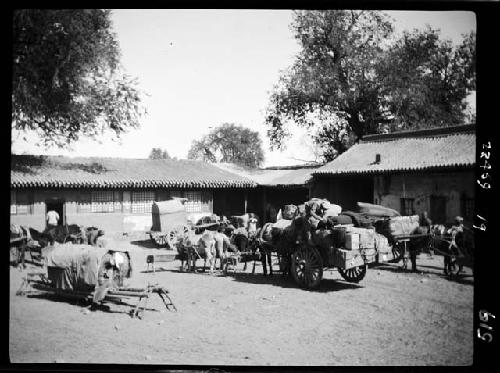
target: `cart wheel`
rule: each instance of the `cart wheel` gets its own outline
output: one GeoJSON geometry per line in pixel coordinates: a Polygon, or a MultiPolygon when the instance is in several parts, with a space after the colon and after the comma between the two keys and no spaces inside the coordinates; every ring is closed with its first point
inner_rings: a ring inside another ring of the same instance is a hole
{"type": "Polygon", "coordinates": [[[340,274],[346,281],[354,283],[358,283],[365,277],[367,270],[367,264],[360,266],[344,270],[345,269],[339,268],[338,269],[338,270],[340,274]]]}
{"type": "Polygon", "coordinates": [[[320,254],[315,247],[301,247],[294,252],[291,259],[291,269],[292,275],[296,283],[300,286],[309,289],[313,289],[318,287],[322,278],[323,272],[323,262],[320,254]]]}
{"type": "Polygon", "coordinates": [[[166,237],[166,242],[167,248],[172,250],[176,248],[176,244],[179,237],[184,235],[188,232],[189,228],[185,226],[177,228],[171,230],[165,237],[166,237]]]}
{"type": "Polygon", "coordinates": [[[397,242],[392,247],[392,249],[393,259],[388,262],[391,263],[397,263],[403,259],[404,257],[404,247],[400,247],[403,245],[401,243],[397,242]]]}
{"type": "Polygon", "coordinates": [[[158,247],[162,247],[166,245],[167,243],[166,236],[164,235],[157,235],[154,240],[158,247]]]}

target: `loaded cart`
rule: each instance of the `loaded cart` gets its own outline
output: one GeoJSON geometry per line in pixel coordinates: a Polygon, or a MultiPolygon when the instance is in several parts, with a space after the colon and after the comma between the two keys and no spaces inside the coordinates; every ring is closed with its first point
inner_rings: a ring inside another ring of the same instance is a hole
{"type": "Polygon", "coordinates": [[[312,233],[312,245],[297,237],[297,229],[291,219],[289,225],[285,226],[281,220],[281,227],[272,227],[272,223],[265,224],[259,237],[266,248],[272,247],[277,253],[284,267],[289,269],[294,280],[299,286],[309,289],[317,288],[320,284],[324,269],[332,269],[336,268],[344,279],[349,282],[357,283],[365,277],[368,264],[376,261],[376,253],[373,229],[356,228],[351,225],[345,226],[338,225],[332,229],[321,229],[312,233]],[[271,231],[271,235],[266,235],[266,231],[271,231]]]}
{"type": "Polygon", "coordinates": [[[169,249],[173,250],[179,236],[183,235],[186,230],[189,229],[187,215],[184,204],[185,199],[174,199],[166,201],[158,202],[153,202],[152,209],[152,226],[150,231],[148,232],[152,241],[154,241],[158,247],[166,247],[169,249]]]}
{"type": "Polygon", "coordinates": [[[113,250],[87,245],[64,244],[53,247],[51,251],[46,254],[45,272],[37,272],[27,273],[16,295],[24,295],[36,292],[50,293],[62,297],[89,302],[96,307],[108,302],[131,305],[125,302],[124,299],[137,298],[138,302],[133,309],[131,315],[140,317],[147,308],[147,304],[152,294],[157,294],[162,300],[167,310],[175,311],[176,309],[166,289],[156,284],[149,284],[143,288],[133,288],[125,286],[124,280],[132,276],[132,267],[130,255],[127,251],[113,250]]]}

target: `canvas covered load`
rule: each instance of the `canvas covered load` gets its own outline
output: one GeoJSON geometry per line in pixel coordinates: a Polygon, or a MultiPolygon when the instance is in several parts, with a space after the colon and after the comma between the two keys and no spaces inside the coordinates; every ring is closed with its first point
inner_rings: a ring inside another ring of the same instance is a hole
{"type": "MultiPolygon", "coordinates": [[[[46,254],[48,276],[55,288],[63,290],[91,291],[105,279],[130,277],[131,271],[130,255],[126,252],[114,251],[95,246],[74,244],[69,244],[56,245],[51,251],[46,254]]],[[[117,285],[120,285],[121,280],[117,280],[117,285]]]]}
{"type": "Polygon", "coordinates": [[[391,217],[388,221],[388,226],[390,231],[393,236],[402,235],[412,235],[419,226],[419,215],[414,215],[412,216],[407,216],[391,217]]]}
{"type": "Polygon", "coordinates": [[[182,199],[173,199],[167,201],[157,202],[153,202],[152,209],[152,225],[151,230],[159,232],[168,230],[187,224],[187,214],[182,199]]]}
{"type": "Polygon", "coordinates": [[[361,213],[371,217],[378,217],[382,218],[387,217],[393,217],[400,216],[399,212],[393,209],[382,206],[369,203],[361,202],[357,202],[360,214],[361,213]]]}

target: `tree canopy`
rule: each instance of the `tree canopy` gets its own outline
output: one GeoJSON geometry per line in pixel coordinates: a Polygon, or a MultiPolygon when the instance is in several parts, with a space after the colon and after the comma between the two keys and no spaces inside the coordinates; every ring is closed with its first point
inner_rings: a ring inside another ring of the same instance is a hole
{"type": "Polygon", "coordinates": [[[161,148],[152,148],[152,149],[149,155],[149,159],[171,159],[171,158],[166,150],[162,150],[161,148]]]}
{"type": "Polygon", "coordinates": [[[405,32],[400,39],[394,39],[392,21],[386,14],[378,11],[333,10],[321,11],[296,11],[291,27],[301,47],[292,66],[285,70],[271,95],[265,119],[272,148],[284,148],[289,132],[289,126],[293,124],[309,128],[317,145],[323,148],[323,157],[328,161],[349,148],[353,142],[366,134],[379,133],[398,129],[427,127],[460,124],[463,120],[464,101],[469,90],[475,88],[475,34],[469,34],[458,48],[452,47],[451,42],[439,40],[439,31],[430,29],[405,32]]]}
{"type": "Polygon", "coordinates": [[[89,10],[74,9],[64,10],[47,10],[25,9],[14,11],[13,20],[12,128],[22,131],[34,130],[40,135],[47,146],[55,145],[63,146],[78,140],[82,135],[95,138],[107,131],[112,131],[117,137],[130,128],[138,127],[140,118],[145,112],[140,103],[140,94],[133,79],[122,72],[119,64],[120,52],[116,37],[111,29],[110,11],[97,9],[89,10]]]}
{"type": "Polygon", "coordinates": [[[257,167],[262,164],[264,157],[261,140],[258,133],[242,126],[231,123],[225,123],[220,126],[215,128],[208,134],[204,136],[199,140],[194,140],[188,154],[188,159],[197,159],[212,162],[227,162],[249,167],[257,167]]]}

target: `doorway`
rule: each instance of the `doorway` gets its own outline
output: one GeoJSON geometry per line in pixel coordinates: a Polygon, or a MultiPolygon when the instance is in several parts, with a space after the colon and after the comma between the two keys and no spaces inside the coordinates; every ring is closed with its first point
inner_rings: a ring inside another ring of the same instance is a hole
{"type": "Polygon", "coordinates": [[[52,199],[51,200],[47,200],[45,201],[46,207],[45,215],[46,217],[47,212],[51,210],[53,210],[57,212],[60,218],[57,224],[63,226],[66,222],[65,215],[65,201],[60,199],[52,199]]]}
{"type": "Polygon", "coordinates": [[[430,218],[434,224],[446,224],[446,197],[442,196],[430,196],[430,218]]]}

